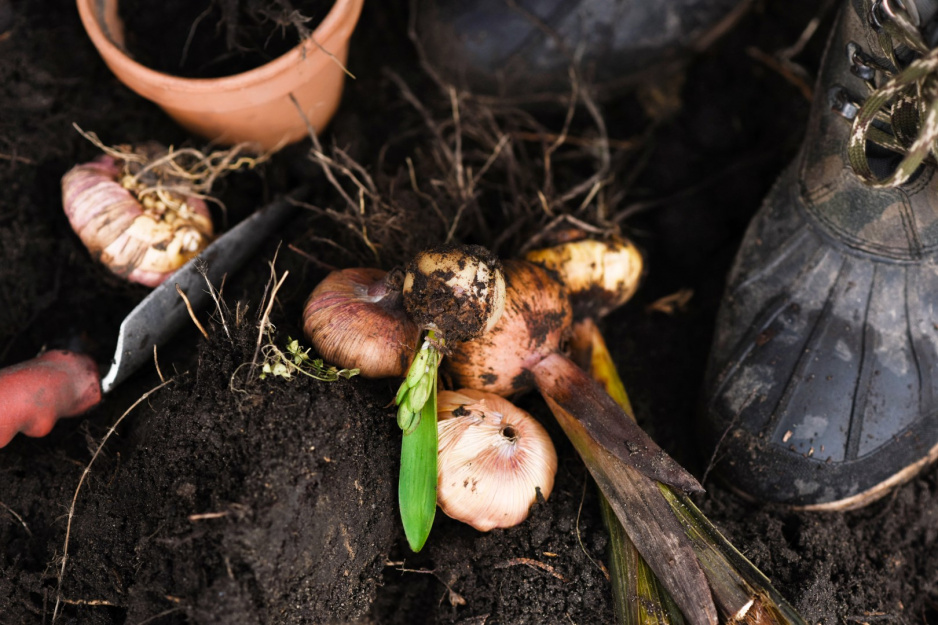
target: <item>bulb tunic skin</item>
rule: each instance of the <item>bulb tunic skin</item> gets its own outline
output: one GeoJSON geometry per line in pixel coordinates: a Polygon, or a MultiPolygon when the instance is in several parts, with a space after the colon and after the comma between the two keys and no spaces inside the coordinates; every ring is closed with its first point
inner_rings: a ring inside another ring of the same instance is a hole
{"type": "Polygon", "coordinates": [[[102,156],[93,161],[73,168],[62,178],[62,198],[64,210],[73,229],[91,254],[116,274],[130,281],[154,287],[160,284],[171,274],[206,247],[212,238],[213,230],[209,211],[205,202],[197,197],[165,192],[137,197],[130,176],[123,176],[122,162],[110,156],[102,156]]]}
{"type": "Polygon", "coordinates": [[[399,377],[405,374],[415,353],[420,332],[418,327],[408,318],[401,304],[401,296],[395,275],[390,275],[382,270],[369,268],[354,268],[331,272],[313,291],[307,301],[303,318],[304,332],[318,352],[326,361],[344,368],[358,368],[363,377],[372,378],[399,377]]]}
{"type": "Polygon", "coordinates": [[[572,308],[563,285],[546,269],[526,261],[518,260],[506,260],[503,265],[507,284],[505,309],[499,321],[492,330],[475,339],[454,344],[452,354],[443,362],[455,385],[478,389],[505,396],[533,388],[533,378],[528,371],[546,356],[557,351],[570,329],[572,322],[572,308]]]}
{"type": "Polygon", "coordinates": [[[438,502],[444,513],[481,531],[515,526],[528,516],[530,507],[536,500],[538,489],[546,500],[550,496],[557,467],[556,452],[547,432],[532,416],[498,395],[463,388],[458,391],[441,391],[438,400],[439,463],[438,474],[438,502]]]}

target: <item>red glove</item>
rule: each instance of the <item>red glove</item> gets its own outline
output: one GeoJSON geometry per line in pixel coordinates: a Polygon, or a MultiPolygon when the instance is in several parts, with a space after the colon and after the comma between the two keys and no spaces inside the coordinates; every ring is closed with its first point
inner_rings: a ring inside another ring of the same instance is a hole
{"type": "Polygon", "coordinates": [[[94,361],[87,355],[61,350],[47,352],[31,360],[0,370],[0,447],[4,446],[19,432],[34,437],[46,436],[59,418],[76,416],[88,410],[100,402],[102,394],[98,369],[94,361]]]}

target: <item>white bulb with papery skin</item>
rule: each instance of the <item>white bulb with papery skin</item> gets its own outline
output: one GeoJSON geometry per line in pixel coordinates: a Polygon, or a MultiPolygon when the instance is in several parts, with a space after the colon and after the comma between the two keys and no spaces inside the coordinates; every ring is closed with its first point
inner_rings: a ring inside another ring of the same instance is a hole
{"type": "Polygon", "coordinates": [[[539,489],[545,500],[551,492],[557,467],[557,456],[553,445],[546,431],[532,416],[502,397],[481,391],[463,389],[458,391],[441,391],[438,398],[439,461],[438,466],[438,504],[445,514],[468,524],[481,531],[515,526],[526,519],[539,489]]]}

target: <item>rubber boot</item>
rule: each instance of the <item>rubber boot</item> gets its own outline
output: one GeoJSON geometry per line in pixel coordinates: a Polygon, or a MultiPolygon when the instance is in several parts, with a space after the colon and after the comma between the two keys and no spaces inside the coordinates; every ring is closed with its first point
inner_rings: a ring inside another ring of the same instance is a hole
{"type": "Polygon", "coordinates": [[[694,52],[704,47],[743,13],[747,0],[417,0],[415,20],[418,39],[428,61],[447,80],[478,92],[502,95],[524,95],[569,92],[571,88],[570,65],[577,65],[581,78],[609,92],[679,66],[694,52]]]}
{"type": "Polygon", "coordinates": [[[914,475],[938,456],[938,190],[933,157],[906,160],[906,153],[929,151],[915,145],[928,124],[924,111],[935,103],[935,1],[891,1],[851,0],[842,9],[825,54],[806,137],[799,156],[779,180],[750,225],[729,278],[716,329],[706,383],[703,431],[717,461],[716,471],[732,488],[752,498],[812,509],[849,509],[871,502],[914,475]],[[924,79],[890,96],[888,81],[897,76],[909,82],[902,70],[915,63],[924,79]],[[895,106],[862,108],[874,96],[895,106]],[[869,118],[876,116],[864,131],[855,121],[869,118]]]}

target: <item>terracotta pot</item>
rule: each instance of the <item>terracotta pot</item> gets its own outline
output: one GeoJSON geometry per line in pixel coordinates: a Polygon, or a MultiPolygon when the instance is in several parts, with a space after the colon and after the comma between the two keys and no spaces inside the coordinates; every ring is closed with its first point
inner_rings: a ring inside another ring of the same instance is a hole
{"type": "Polygon", "coordinates": [[[192,132],[224,144],[232,144],[245,141],[257,142],[266,150],[307,137],[307,126],[289,95],[295,98],[315,129],[322,130],[338,108],[345,77],[342,67],[347,59],[348,41],[357,22],[364,0],[338,0],[313,33],[312,37],[282,56],[264,65],[240,74],[218,78],[202,79],[183,78],[159,72],[144,66],[132,59],[123,48],[124,28],[117,11],[118,0],[76,0],[84,27],[108,66],[123,83],[140,95],[156,103],[181,125],[192,132]],[[322,51],[327,49],[335,58],[322,51]]]}

